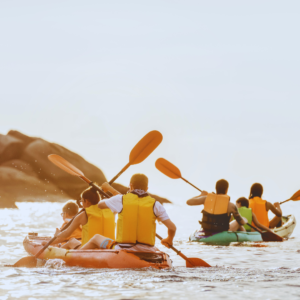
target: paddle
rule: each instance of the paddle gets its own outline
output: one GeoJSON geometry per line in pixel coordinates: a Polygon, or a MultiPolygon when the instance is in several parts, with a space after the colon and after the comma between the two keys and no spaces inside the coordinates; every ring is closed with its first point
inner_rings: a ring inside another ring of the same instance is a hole
{"type": "MultiPolygon", "coordinates": [[[[170,246],[170,248],[186,261],[186,267],[211,267],[211,265],[210,265],[203,260],[198,258],[190,258],[186,257],[183,253],[174,247],[172,246],[170,246]]],[[[161,241],[162,239],[162,237],[157,234],[156,233],[156,237],[158,237],[161,241]]]]}
{"type": "MultiPolygon", "coordinates": [[[[84,176],[83,172],[78,169],[61,157],[57,155],[49,155],[48,157],[50,161],[54,163],[56,165],[70,174],[73,175],[77,176],[91,185],[101,192],[101,194],[107,198],[111,197],[105,193],[101,188],[94,184],[87,178],[84,176]]],[[[198,258],[188,258],[184,255],[178,250],[172,246],[170,248],[176,252],[179,255],[187,261],[186,266],[189,267],[211,267],[209,264],[202,260],[198,258]]],[[[157,233],[156,235],[161,241],[162,239],[157,233]]]]}
{"type": "Polygon", "coordinates": [[[178,179],[180,178],[201,192],[203,192],[202,191],[191,183],[181,176],[181,173],[179,169],[174,165],[165,159],[163,158],[159,158],[158,160],[157,158],[155,165],[158,170],[167,176],[173,179],[178,179]]]}
{"type": "Polygon", "coordinates": [[[297,191],[297,192],[293,194],[290,198],[282,202],[279,203],[282,204],[284,203],[292,200],[293,201],[299,201],[300,199],[300,190],[297,191]]]}
{"type": "Polygon", "coordinates": [[[283,238],[272,232],[266,231],[264,232],[248,223],[246,224],[261,234],[263,241],[269,241],[267,242],[273,241],[282,242],[283,240],[283,238]]]}
{"type": "Polygon", "coordinates": [[[162,134],[158,131],[151,131],[142,138],[135,146],[130,153],[129,157],[129,161],[127,165],[109,182],[110,186],[124,171],[128,169],[129,166],[141,163],[143,161],[154,151],[161,142],[163,138],[162,134]]]}
{"type": "MultiPolygon", "coordinates": [[[[50,245],[55,241],[57,237],[53,237],[38,253],[33,256],[29,256],[25,257],[22,258],[13,265],[11,266],[14,267],[26,267],[31,268],[36,267],[38,258],[48,247],[50,245]]],[[[62,231],[66,230],[71,224],[75,217],[85,210],[83,209],[75,215],[61,230],[62,231]]]]}

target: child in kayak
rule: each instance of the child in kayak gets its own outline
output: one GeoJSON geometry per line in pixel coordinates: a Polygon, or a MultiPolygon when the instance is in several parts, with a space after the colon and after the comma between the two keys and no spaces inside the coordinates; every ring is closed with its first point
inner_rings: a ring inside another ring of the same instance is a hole
{"type": "MultiPolygon", "coordinates": [[[[84,209],[74,218],[70,226],[62,232],[57,228],[55,235],[57,238],[53,243],[57,244],[62,242],[80,226],[82,226],[82,245],[86,243],[96,234],[106,234],[110,238],[115,238],[115,217],[113,213],[108,209],[102,209],[98,208],[98,204],[101,199],[98,191],[94,187],[90,187],[82,192],[81,197],[81,203],[84,209]]],[[[71,249],[79,248],[81,244],[79,241],[73,238],[68,241],[62,248],[71,249]]]]}
{"type": "Polygon", "coordinates": [[[176,227],[167,214],[164,207],[147,193],[148,187],[148,178],[143,174],[136,174],[131,177],[130,184],[130,191],[125,195],[121,195],[107,183],[102,184],[102,188],[105,192],[110,191],[114,196],[109,199],[100,202],[97,206],[101,209],[109,208],[114,213],[118,213],[117,231],[117,235],[116,239],[112,239],[107,236],[98,234],[93,237],[90,241],[81,248],[83,250],[99,248],[102,249],[123,248],[123,247],[137,250],[141,247],[148,247],[150,251],[155,251],[156,221],[157,220],[163,223],[168,229],[168,237],[162,240],[161,243],[168,248],[173,244],[173,239],[176,232],[176,227]]]}
{"type": "Polygon", "coordinates": [[[273,204],[261,198],[263,193],[263,186],[259,183],[254,183],[251,188],[250,190],[249,201],[249,206],[255,214],[257,218],[257,219],[260,223],[268,228],[273,228],[277,226],[281,221],[282,213],[280,206],[281,205],[277,202],[273,204]],[[275,216],[270,222],[268,216],[268,211],[271,210],[275,215],[275,216]]]}
{"type": "MultiPolygon", "coordinates": [[[[78,206],[75,202],[71,201],[68,201],[64,206],[62,210],[61,216],[62,216],[64,222],[61,227],[60,230],[62,230],[65,225],[78,213],[78,206]]],[[[71,234],[71,235],[66,238],[66,240],[68,240],[72,238],[79,239],[81,239],[82,235],[82,228],[80,224],[71,234]]]]}
{"type": "MultiPolygon", "coordinates": [[[[247,223],[248,223],[261,229],[264,230],[272,232],[269,228],[261,224],[257,219],[256,215],[253,213],[251,208],[249,208],[249,201],[247,198],[243,197],[242,197],[238,199],[237,198],[236,204],[239,214],[243,217],[247,219],[247,223]]],[[[241,226],[240,226],[238,230],[239,231],[245,231],[249,232],[252,231],[256,231],[249,226],[250,225],[245,224],[241,226]]]]}

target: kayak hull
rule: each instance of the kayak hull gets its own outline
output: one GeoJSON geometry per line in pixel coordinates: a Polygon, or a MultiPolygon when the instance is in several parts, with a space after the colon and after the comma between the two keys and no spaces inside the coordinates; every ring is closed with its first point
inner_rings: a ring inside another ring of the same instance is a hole
{"type": "MultiPolygon", "coordinates": [[[[204,232],[200,230],[196,230],[189,238],[189,240],[195,242],[199,242],[209,244],[223,245],[227,245],[233,242],[257,242],[262,241],[261,233],[257,232],[230,232],[226,231],[209,235],[204,232]]],[[[273,232],[283,238],[289,238],[293,232],[296,225],[296,220],[294,215],[289,215],[282,218],[282,226],[277,228],[273,228],[273,232]]]]}
{"type": "MultiPolygon", "coordinates": [[[[121,269],[128,268],[132,269],[137,268],[144,268],[151,267],[157,269],[164,269],[172,267],[172,263],[169,257],[166,253],[160,251],[150,252],[146,252],[130,251],[130,248],[124,249],[105,249],[101,250],[96,249],[90,250],[70,250],[51,246],[41,254],[39,258],[47,260],[52,259],[61,259],[69,266],[78,266],[88,268],[114,268],[121,269]]],[[[30,255],[34,255],[43,247],[41,243],[44,241],[49,241],[49,238],[45,237],[32,237],[28,236],[24,239],[23,244],[25,249],[30,255]]]]}
{"type": "Polygon", "coordinates": [[[282,217],[282,226],[277,228],[274,228],[273,231],[275,233],[283,238],[289,238],[292,234],[296,226],[296,219],[294,215],[289,215],[285,217],[282,217]]]}
{"type": "Polygon", "coordinates": [[[221,245],[227,245],[233,242],[261,242],[262,240],[261,234],[257,232],[245,232],[241,231],[235,232],[230,232],[226,231],[209,235],[208,234],[202,231],[198,231],[197,229],[189,238],[189,240],[195,242],[199,242],[208,244],[221,245]]]}

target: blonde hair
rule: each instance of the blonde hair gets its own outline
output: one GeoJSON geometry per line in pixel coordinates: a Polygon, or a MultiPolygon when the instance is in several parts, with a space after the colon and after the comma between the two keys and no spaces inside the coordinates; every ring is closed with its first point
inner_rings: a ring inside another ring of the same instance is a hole
{"type": "Polygon", "coordinates": [[[130,182],[132,185],[134,190],[135,189],[140,189],[146,191],[148,188],[148,177],[146,175],[139,173],[132,175],[130,182]]]}
{"type": "Polygon", "coordinates": [[[66,213],[70,216],[75,216],[78,212],[79,208],[77,204],[73,201],[69,201],[63,206],[63,210],[62,208],[63,213],[66,213]]]}

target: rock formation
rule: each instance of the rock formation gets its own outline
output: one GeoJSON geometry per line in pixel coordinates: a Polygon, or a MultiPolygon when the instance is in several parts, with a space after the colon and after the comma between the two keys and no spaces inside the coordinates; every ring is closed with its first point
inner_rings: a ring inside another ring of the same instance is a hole
{"type": "MultiPolygon", "coordinates": [[[[72,176],[61,170],[50,162],[47,158],[49,154],[57,154],[63,157],[82,171],[89,178],[100,185],[107,180],[101,170],[88,162],[83,158],[77,154],[57,144],[48,142],[40,138],[29,137],[17,131],[9,131],[7,135],[0,135],[0,208],[12,208],[16,207],[15,202],[28,201],[44,201],[59,202],[71,199],[79,200],[80,194],[88,185],[76,177],[72,176]]],[[[120,184],[115,183],[113,187],[122,193],[126,193],[128,188],[120,184]]],[[[151,195],[162,203],[167,203],[171,201],[155,195],[151,195]]]]}

